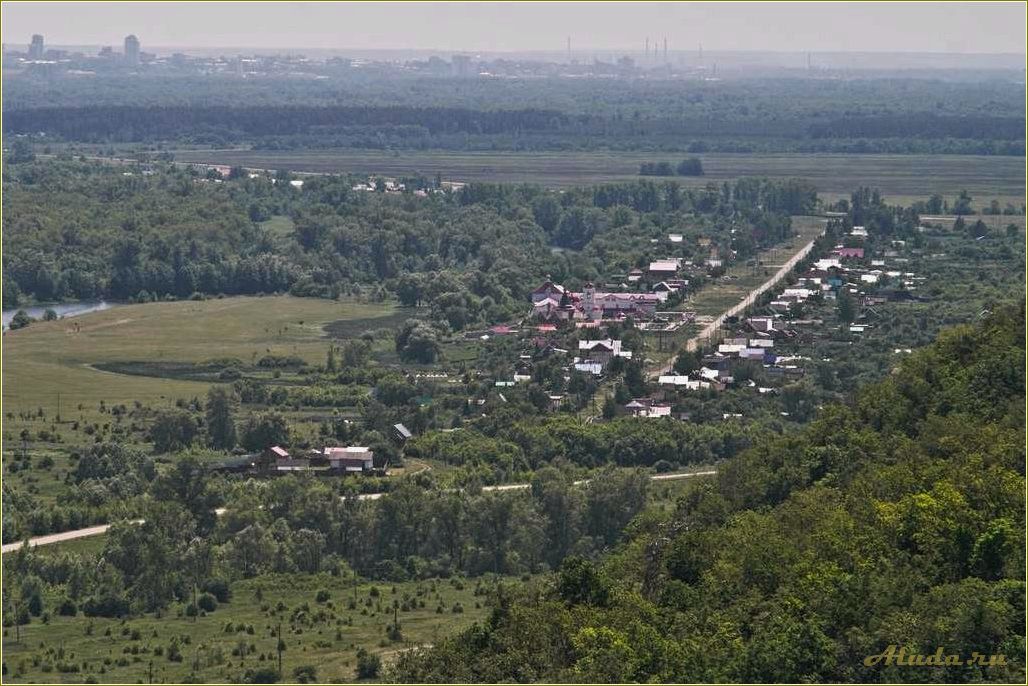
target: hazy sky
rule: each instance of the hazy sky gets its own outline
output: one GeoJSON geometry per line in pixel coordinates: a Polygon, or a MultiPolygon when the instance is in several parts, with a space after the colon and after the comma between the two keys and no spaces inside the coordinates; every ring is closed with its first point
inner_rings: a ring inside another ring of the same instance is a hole
{"type": "Polygon", "coordinates": [[[455,2],[314,3],[238,2],[225,3],[91,2],[4,2],[2,6],[3,41],[25,45],[33,33],[42,33],[50,45],[117,45],[128,32],[138,34],[145,49],[158,46],[358,49],[391,48],[494,51],[563,50],[569,34],[576,49],[642,50],[647,35],[654,41],[667,37],[670,49],[694,49],[700,42],[707,50],[987,52],[1025,53],[1026,10],[1024,2],[996,3],[653,3],[543,2],[489,3],[455,2]]]}

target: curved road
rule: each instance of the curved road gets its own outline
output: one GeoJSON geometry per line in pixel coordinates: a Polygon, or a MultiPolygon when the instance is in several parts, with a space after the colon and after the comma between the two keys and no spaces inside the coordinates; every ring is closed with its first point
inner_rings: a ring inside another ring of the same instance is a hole
{"type": "MultiPolygon", "coordinates": [[[[34,547],[95,536],[106,533],[112,524],[104,524],[85,528],[40,536],[27,539],[28,546],[34,547]]],[[[702,470],[704,471],[683,472],[655,475],[651,477],[651,481],[662,481],[677,480],[717,474],[716,470],[702,470]]],[[[487,486],[481,489],[485,492],[502,492],[529,489],[531,484],[526,483],[487,486]]],[[[2,553],[14,552],[27,542],[18,541],[2,545],[2,553]]],[[[358,494],[358,500],[376,500],[382,497],[385,493],[358,494]]],[[[589,479],[572,482],[577,486],[588,484],[589,479]]],[[[214,511],[219,515],[225,512],[226,508],[219,508],[214,511]]],[[[129,520],[133,523],[142,523],[143,519],[129,520]]]]}

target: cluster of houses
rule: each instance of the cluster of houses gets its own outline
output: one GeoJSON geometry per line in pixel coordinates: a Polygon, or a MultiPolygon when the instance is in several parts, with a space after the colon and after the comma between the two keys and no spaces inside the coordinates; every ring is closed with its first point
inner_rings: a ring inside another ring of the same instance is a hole
{"type": "MultiPolygon", "coordinates": [[[[850,293],[857,307],[856,320],[842,327],[843,336],[864,333],[873,323],[873,306],[885,302],[917,299],[918,277],[902,268],[904,241],[888,241],[884,246],[868,244],[867,230],[858,226],[848,235],[845,244],[837,245],[788,284],[782,284],[758,311],[742,319],[730,318],[730,333],[702,356],[696,369],[687,374],[668,372],[656,378],[652,397],[634,398],[619,409],[621,413],[643,418],[675,417],[673,410],[682,393],[724,390],[729,387],[748,388],[762,394],[778,394],[780,383],[803,377],[812,358],[803,350],[818,339],[838,336],[821,329],[820,311],[842,293],[850,293]]],[[[566,322],[580,329],[615,324],[631,316],[640,330],[660,332],[668,322],[687,321],[692,313],[661,307],[671,294],[687,288],[688,282],[680,277],[690,265],[675,257],[652,261],[646,269],[637,268],[615,278],[615,284],[601,289],[588,282],[580,292],[574,292],[549,279],[532,292],[531,324],[533,348],[523,353],[511,380],[496,381],[496,386],[512,386],[532,379],[532,361],[554,352],[574,358],[563,368],[598,377],[608,374],[611,363],[618,359],[630,360],[633,354],[614,338],[576,341],[577,351],[561,349],[555,335],[566,322]]],[[[482,336],[506,335],[517,331],[508,327],[494,327],[482,336]]],[[[563,407],[564,396],[550,395],[552,410],[563,407]]],[[[713,247],[706,267],[717,266],[720,259],[713,247]]]]}
{"type": "MultiPolygon", "coordinates": [[[[647,320],[653,318],[661,304],[666,302],[671,294],[683,291],[689,285],[685,279],[667,278],[655,283],[648,292],[623,290],[615,291],[597,289],[593,283],[586,283],[582,292],[573,292],[549,279],[531,293],[532,303],[531,317],[537,321],[552,322],[594,323],[604,321],[619,321],[630,317],[636,320],[647,320]]],[[[635,283],[636,271],[641,275],[641,270],[634,270],[627,275],[628,283],[635,283]]],[[[677,265],[669,273],[677,273],[677,265]]],[[[661,268],[661,263],[653,263],[661,268]]]]}
{"type": "MultiPolygon", "coordinates": [[[[879,258],[873,258],[865,247],[852,247],[868,239],[865,227],[855,226],[849,235],[848,246],[836,245],[825,258],[814,261],[810,269],[797,275],[796,283],[782,288],[767,305],[765,312],[740,321],[730,336],[723,339],[711,353],[703,357],[701,366],[694,376],[666,375],[658,378],[658,385],[669,390],[719,390],[734,383],[733,368],[745,360],[761,365],[766,376],[786,379],[799,377],[805,374],[803,364],[810,359],[802,355],[785,353],[812,341],[820,335],[809,329],[809,325],[821,324],[821,320],[804,318],[804,306],[814,301],[836,299],[841,291],[849,293],[860,308],[856,320],[844,327],[847,334],[860,335],[873,326],[874,306],[888,302],[919,300],[916,290],[919,279],[913,272],[886,268],[886,260],[899,265],[907,261],[900,254],[904,241],[892,241],[879,258]],[[886,278],[889,286],[882,286],[886,278]]],[[[774,388],[764,388],[748,380],[759,392],[775,392],[774,388]]]]}
{"type": "Polygon", "coordinates": [[[369,447],[357,446],[342,447],[334,446],[291,453],[283,447],[271,446],[263,451],[251,465],[252,469],[258,473],[268,475],[302,472],[310,472],[328,475],[363,474],[386,473],[384,468],[376,470],[374,463],[374,453],[369,447]]]}
{"type": "MultiPolygon", "coordinates": [[[[381,191],[387,194],[401,194],[407,190],[406,184],[385,177],[369,177],[365,180],[352,185],[351,190],[358,192],[374,192],[381,191]]],[[[459,182],[449,182],[443,181],[440,188],[424,189],[419,188],[412,191],[415,197],[426,197],[431,193],[442,193],[448,190],[458,190],[466,184],[459,182]]]]}
{"type": "Polygon", "coordinates": [[[602,339],[598,340],[580,340],[578,355],[574,360],[574,367],[578,371],[599,376],[603,374],[613,359],[618,358],[628,360],[632,359],[632,351],[622,349],[622,340],[610,339],[602,339]]]}
{"type": "MultiPolygon", "coordinates": [[[[889,302],[921,300],[916,292],[918,285],[925,277],[918,277],[912,272],[886,266],[887,259],[895,265],[903,265],[908,259],[900,256],[900,250],[905,247],[905,240],[893,240],[878,258],[871,258],[863,247],[836,246],[827,257],[816,261],[808,271],[798,275],[797,288],[786,289],[780,297],[771,303],[772,310],[783,311],[793,302],[803,302],[812,295],[821,294],[833,298],[842,289],[859,299],[861,305],[868,306],[889,302]],[[882,287],[886,281],[890,285],[882,287]]],[[[866,228],[856,225],[849,234],[850,242],[861,242],[867,239],[866,228]]]]}

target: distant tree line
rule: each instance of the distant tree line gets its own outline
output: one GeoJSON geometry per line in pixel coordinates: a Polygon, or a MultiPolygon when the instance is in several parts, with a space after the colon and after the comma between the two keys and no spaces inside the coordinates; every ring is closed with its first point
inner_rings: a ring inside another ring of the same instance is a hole
{"type": "MultiPolygon", "coordinates": [[[[339,176],[307,178],[301,191],[288,186],[289,173],[251,179],[239,173],[219,184],[193,170],[158,165],[149,176],[95,163],[47,161],[12,165],[5,179],[3,282],[4,308],[16,308],[26,303],[107,298],[144,302],[158,299],[287,292],[300,296],[333,298],[357,294],[381,299],[394,294],[404,305],[428,307],[431,319],[448,330],[505,320],[524,312],[528,293],[548,274],[581,282],[601,277],[597,265],[619,263],[626,269],[658,256],[648,238],[626,250],[625,235],[649,236],[660,212],[687,227],[703,216],[695,230],[743,251],[779,241],[789,230],[788,215],[809,214],[817,205],[817,193],[806,181],[749,179],[697,189],[648,180],[575,189],[559,194],[538,187],[472,183],[455,192],[433,192],[428,198],[415,198],[411,188],[433,183],[413,180],[405,194],[352,191],[353,180],[339,176]],[[293,223],[284,235],[274,235],[262,222],[276,215],[293,223]],[[747,223],[752,231],[728,233],[738,220],[747,223]],[[571,248],[581,254],[556,254],[552,247],[571,248]]],[[[398,341],[398,350],[426,360],[433,354],[427,330],[420,329],[398,341]]]]}
{"type": "Polygon", "coordinates": [[[704,174],[701,160],[697,157],[690,157],[679,162],[677,166],[672,166],[671,162],[645,162],[640,165],[640,170],[639,174],[642,176],[701,176],[704,174]]]}

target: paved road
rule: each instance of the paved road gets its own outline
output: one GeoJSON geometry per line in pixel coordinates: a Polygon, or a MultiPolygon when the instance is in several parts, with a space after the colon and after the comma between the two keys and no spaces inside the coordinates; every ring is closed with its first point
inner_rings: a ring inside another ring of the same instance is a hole
{"type": "MultiPolygon", "coordinates": [[[[106,533],[112,525],[105,524],[85,528],[46,535],[28,539],[29,546],[34,547],[95,536],[106,533]]],[[[717,474],[716,470],[704,470],[700,471],[671,473],[652,476],[651,480],[658,482],[691,478],[717,474]]],[[[526,483],[491,486],[482,487],[482,492],[502,492],[528,489],[531,485],[526,483]]],[[[23,545],[23,540],[2,545],[2,553],[7,553],[15,551],[23,545]]],[[[382,497],[383,493],[360,494],[356,497],[361,500],[376,500],[382,497]]],[[[574,485],[578,486],[588,484],[590,479],[574,481],[574,485]]],[[[219,516],[225,512],[225,507],[214,510],[219,516]]],[[[134,523],[142,523],[142,519],[130,520],[134,523]]]]}
{"type": "MultiPolygon", "coordinates": [[[[685,348],[688,351],[696,350],[700,345],[713,337],[727,318],[741,314],[755,302],[758,297],[784,279],[797,263],[807,256],[813,248],[815,241],[811,241],[806,244],[782,265],[775,274],[750,292],[744,299],[715,318],[695,336],[686,341],[685,348]]],[[[676,356],[672,356],[668,363],[651,373],[651,379],[670,373],[676,356]]]]}

